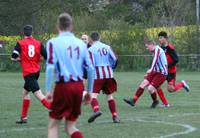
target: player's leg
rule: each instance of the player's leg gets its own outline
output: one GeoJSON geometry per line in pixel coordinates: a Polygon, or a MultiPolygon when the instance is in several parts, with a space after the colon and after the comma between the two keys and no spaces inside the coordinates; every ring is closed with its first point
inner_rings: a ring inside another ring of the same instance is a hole
{"type": "Polygon", "coordinates": [[[188,84],[183,80],[182,81],[177,83],[177,84],[174,85],[174,90],[171,92],[175,92],[182,88],[184,88],[186,92],[189,92],[190,90],[190,88],[188,84]]]}
{"type": "Polygon", "coordinates": [[[168,84],[167,88],[168,92],[173,93],[178,91],[179,89],[183,88],[187,91],[185,92],[189,92],[190,89],[188,84],[183,80],[180,82],[176,84],[175,85],[176,79],[176,73],[169,73],[167,78],[168,82],[168,84]]]}
{"type": "Polygon", "coordinates": [[[134,96],[132,97],[134,98],[125,98],[124,101],[128,104],[132,106],[136,106],[135,105],[140,97],[143,93],[146,86],[147,87],[149,85],[149,81],[146,79],[144,79],[139,86],[135,92],[134,96]]]}
{"type": "Polygon", "coordinates": [[[48,132],[48,138],[58,138],[58,131],[60,123],[60,120],[52,119],[54,118],[49,117],[48,132]]]}
{"type": "Polygon", "coordinates": [[[99,106],[98,99],[97,99],[99,94],[97,93],[91,93],[92,101],[91,99],[91,104],[93,111],[94,112],[98,112],[99,110],[99,106]]]}
{"type": "MultiPolygon", "coordinates": [[[[157,88],[158,90],[165,81],[167,76],[160,73],[155,73],[152,80],[150,81],[150,85],[148,87],[148,91],[152,98],[153,102],[151,106],[151,108],[155,108],[159,103],[158,99],[157,101],[157,96],[156,92],[157,94],[157,88]]],[[[159,93],[161,90],[160,88],[160,90],[159,93]]]]}
{"type": "Polygon", "coordinates": [[[47,101],[46,97],[44,95],[41,91],[40,89],[38,90],[33,92],[33,93],[38,100],[42,103],[42,105],[48,109],[51,109],[51,103],[47,101]]]}
{"type": "Polygon", "coordinates": [[[92,123],[97,117],[101,116],[102,113],[99,109],[99,104],[97,98],[102,88],[103,82],[103,80],[95,80],[94,83],[94,87],[92,95],[91,93],[92,101],[91,99],[91,104],[93,111],[93,115],[88,119],[88,123],[92,123]]]}
{"type": "Polygon", "coordinates": [[[113,94],[108,94],[110,95],[106,95],[108,103],[109,108],[112,115],[113,122],[116,123],[120,123],[120,118],[119,120],[118,114],[116,108],[116,103],[112,95],[113,94]]]}
{"type": "Polygon", "coordinates": [[[99,104],[97,98],[99,94],[97,93],[92,93],[91,96],[92,97],[91,104],[93,111],[93,115],[88,119],[88,123],[92,123],[97,117],[101,116],[102,113],[99,109],[99,104]]]}
{"type": "Polygon", "coordinates": [[[22,104],[21,115],[20,119],[15,122],[19,124],[26,123],[27,123],[27,117],[28,111],[30,104],[30,96],[27,90],[23,89],[22,92],[22,97],[23,103],[22,104]]]}
{"type": "Polygon", "coordinates": [[[169,107],[169,104],[167,99],[164,94],[163,90],[161,88],[157,88],[157,93],[160,98],[160,99],[162,102],[164,106],[165,107],[169,107]]]}
{"type": "Polygon", "coordinates": [[[148,91],[152,98],[153,102],[151,106],[151,108],[155,108],[159,103],[158,99],[157,101],[157,97],[156,93],[157,91],[155,87],[151,85],[148,86],[148,91]]]}
{"type": "Polygon", "coordinates": [[[76,125],[76,121],[72,121],[66,120],[65,123],[65,129],[66,133],[70,135],[71,137],[72,138],[84,138],[81,132],[77,129],[75,125],[76,125]]]}

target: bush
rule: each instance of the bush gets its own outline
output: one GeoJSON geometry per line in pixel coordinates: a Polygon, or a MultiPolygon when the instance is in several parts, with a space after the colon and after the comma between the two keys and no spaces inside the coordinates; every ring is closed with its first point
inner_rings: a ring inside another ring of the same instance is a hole
{"type": "MultiPolygon", "coordinates": [[[[131,27],[128,31],[99,31],[101,38],[102,41],[112,46],[113,50],[119,55],[127,55],[132,54],[130,55],[137,54],[135,55],[143,54],[147,54],[146,50],[145,50],[143,41],[146,36],[152,39],[157,40],[157,34],[161,31],[166,31],[169,35],[169,39],[175,46],[178,53],[179,54],[196,54],[196,51],[198,51],[198,45],[197,41],[198,37],[193,37],[196,35],[195,26],[179,26],[167,28],[168,27],[153,28],[145,29],[141,26],[131,27]]],[[[148,65],[150,63],[149,62],[148,58],[139,58],[135,57],[129,58],[120,57],[120,64],[119,66],[120,70],[132,69],[136,69],[139,70],[143,68],[142,64],[148,65]],[[137,64],[138,66],[135,65],[137,64]]],[[[5,42],[4,47],[4,53],[11,53],[11,52],[17,41],[18,40],[22,38],[19,36],[0,36],[0,40],[2,40],[5,42]]],[[[39,39],[45,43],[50,38],[55,36],[55,34],[46,34],[42,35],[36,35],[35,38],[39,39]]],[[[191,69],[191,67],[189,63],[191,61],[187,60],[184,60],[184,69],[191,69]]],[[[78,32],[75,34],[79,37],[83,34],[89,34],[92,32],[78,32]]],[[[195,61],[199,58],[192,58],[192,62],[194,63],[198,63],[195,61]]]]}

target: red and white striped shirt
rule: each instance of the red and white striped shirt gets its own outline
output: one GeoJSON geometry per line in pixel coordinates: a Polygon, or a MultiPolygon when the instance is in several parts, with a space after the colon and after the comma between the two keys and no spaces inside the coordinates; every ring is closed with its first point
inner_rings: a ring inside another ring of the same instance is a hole
{"type": "Polygon", "coordinates": [[[150,69],[152,73],[153,72],[158,72],[164,75],[167,75],[168,73],[167,65],[167,61],[165,53],[163,49],[158,46],[156,46],[153,52],[153,61],[150,69]]]}

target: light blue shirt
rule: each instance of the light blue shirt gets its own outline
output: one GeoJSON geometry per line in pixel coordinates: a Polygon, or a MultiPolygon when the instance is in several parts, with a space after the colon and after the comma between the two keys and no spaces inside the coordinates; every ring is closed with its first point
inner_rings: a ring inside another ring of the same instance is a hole
{"type": "Polygon", "coordinates": [[[114,78],[113,77],[113,68],[115,67],[117,60],[117,58],[111,48],[111,47],[99,41],[97,41],[89,48],[89,52],[96,70],[95,71],[95,79],[114,78]]]}
{"type": "Polygon", "coordinates": [[[91,92],[93,88],[94,74],[94,68],[91,61],[87,48],[86,44],[81,40],[76,37],[70,32],[62,32],[64,33],[60,33],[57,37],[50,39],[47,43],[47,52],[46,73],[46,92],[51,92],[54,70],[56,70],[56,81],[59,82],[61,77],[62,79],[63,77],[64,81],[65,82],[74,81],[78,81],[83,80],[83,69],[84,67],[87,71],[88,77],[88,85],[87,90],[91,92]]]}

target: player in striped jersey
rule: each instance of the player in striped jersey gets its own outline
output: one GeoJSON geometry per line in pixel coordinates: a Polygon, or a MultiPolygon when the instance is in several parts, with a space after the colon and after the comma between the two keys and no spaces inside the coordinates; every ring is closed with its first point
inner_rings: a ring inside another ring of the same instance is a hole
{"type": "Polygon", "coordinates": [[[115,55],[110,46],[107,45],[99,41],[100,39],[99,33],[95,32],[91,34],[91,38],[93,42],[93,44],[89,49],[90,56],[91,58],[96,71],[95,72],[95,76],[94,87],[92,95],[92,98],[91,105],[94,113],[88,120],[89,123],[93,122],[96,118],[102,114],[103,113],[99,110],[99,106],[97,98],[101,90],[106,94],[109,107],[110,110],[112,114],[112,118],[114,123],[118,123],[120,122],[116,109],[116,104],[114,99],[112,95],[117,89],[117,84],[114,78],[113,73],[113,68],[115,68],[117,64],[117,59],[115,55]]]}
{"type": "Polygon", "coordinates": [[[47,97],[52,103],[51,110],[49,113],[48,138],[58,138],[58,130],[60,121],[65,117],[65,131],[73,138],[83,138],[82,133],[75,127],[76,121],[81,112],[81,106],[82,100],[86,103],[90,103],[90,96],[89,92],[92,92],[93,88],[94,74],[94,68],[90,59],[89,53],[86,45],[83,41],[75,37],[72,33],[72,19],[70,15],[66,13],[62,13],[58,18],[57,24],[59,33],[59,35],[55,38],[50,39],[47,44],[47,56],[46,79],[46,87],[47,97]],[[87,94],[82,98],[84,89],[83,82],[83,68],[86,68],[88,81],[87,94]],[[56,82],[53,94],[51,89],[52,85],[54,70],[56,70],[56,82]]]}
{"type": "Polygon", "coordinates": [[[133,106],[135,105],[139,98],[143,93],[144,89],[147,87],[150,94],[153,100],[151,107],[154,108],[159,104],[156,93],[158,88],[163,84],[166,78],[168,73],[167,66],[167,60],[164,51],[157,45],[156,45],[154,41],[149,41],[145,42],[146,49],[153,53],[153,60],[152,64],[150,68],[145,76],[145,78],[139,86],[134,95],[133,98],[128,99],[124,99],[125,102],[130,105],[133,106]]]}

